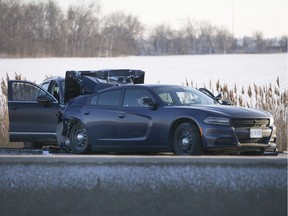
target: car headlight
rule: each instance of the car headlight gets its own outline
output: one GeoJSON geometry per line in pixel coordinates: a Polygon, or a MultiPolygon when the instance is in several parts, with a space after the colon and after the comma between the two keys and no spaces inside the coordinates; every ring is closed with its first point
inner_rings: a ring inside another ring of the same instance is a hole
{"type": "Polygon", "coordinates": [[[230,120],[229,118],[219,117],[208,117],[204,119],[203,122],[207,124],[211,124],[222,125],[230,125],[230,120]]]}
{"type": "Polygon", "coordinates": [[[273,126],[274,124],[274,118],[272,117],[270,117],[270,126],[273,126]]]}

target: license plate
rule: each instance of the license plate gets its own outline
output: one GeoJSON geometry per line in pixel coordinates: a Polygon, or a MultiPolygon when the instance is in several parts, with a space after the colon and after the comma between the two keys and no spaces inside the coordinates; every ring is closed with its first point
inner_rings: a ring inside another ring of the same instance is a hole
{"type": "Polygon", "coordinates": [[[262,136],[262,129],[250,129],[250,138],[262,138],[263,134],[262,136]]]}

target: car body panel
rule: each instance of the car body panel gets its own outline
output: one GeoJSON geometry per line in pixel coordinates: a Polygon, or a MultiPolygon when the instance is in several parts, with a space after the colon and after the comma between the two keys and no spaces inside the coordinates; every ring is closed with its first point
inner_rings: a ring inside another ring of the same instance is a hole
{"type": "Polygon", "coordinates": [[[152,119],[151,115],[152,111],[148,109],[142,110],[142,114],[134,114],[132,110],[126,111],[128,110],[115,109],[111,109],[108,107],[101,107],[103,108],[89,110],[89,116],[80,117],[81,121],[87,126],[87,131],[89,139],[90,139],[97,143],[97,146],[101,146],[103,147],[108,146],[113,147],[120,146],[118,147],[127,146],[142,146],[140,145],[149,146],[156,144],[147,140],[150,136],[151,130],[154,131],[152,124],[151,126],[152,119]]]}
{"type": "Polygon", "coordinates": [[[56,99],[49,93],[38,86],[30,82],[24,81],[8,81],[8,95],[9,129],[9,136],[11,141],[41,141],[46,140],[48,142],[54,139],[55,141],[56,131],[57,119],[55,115],[58,111],[59,105],[56,99]],[[39,95],[45,95],[50,101],[48,102],[39,100],[39,95]]]}
{"type": "MultiPolygon", "coordinates": [[[[64,119],[69,119],[73,121],[78,118],[86,126],[89,139],[97,143],[96,147],[104,149],[112,147],[115,148],[133,147],[138,148],[145,148],[159,145],[159,147],[163,146],[159,139],[155,139],[155,135],[161,133],[158,127],[159,116],[157,115],[157,111],[153,110],[149,107],[126,107],[119,103],[114,106],[98,106],[86,104],[80,104],[76,101],[71,101],[66,107],[64,119]]],[[[87,96],[88,99],[83,101],[91,100],[90,96],[87,96]]],[[[123,98],[122,93],[120,98],[123,98]]]]}

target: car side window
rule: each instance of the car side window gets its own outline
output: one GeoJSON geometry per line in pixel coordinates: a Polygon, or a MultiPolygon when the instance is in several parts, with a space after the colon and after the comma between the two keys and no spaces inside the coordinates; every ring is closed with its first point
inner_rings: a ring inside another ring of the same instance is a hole
{"type": "Polygon", "coordinates": [[[159,96],[164,102],[168,104],[172,104],[173,102],[173,101],[169,93],[162,93],[160,94],[159,95],[159,96]]]}
{"type": "MultiPolygon", "coordinates": [[[[119,105],[119,101],[121,92],[121,90],[114,90],[112,91],[104,92],[99,94],[98,96],[97,105],[108,106],[117,106],[119,105]]],[[[90,102],[91,104],[91,101],[90,102]]]]}
{"type": "Polygon", "coordinates": [[[97,104],[98,96],[99,95],[95,95],[90,98],[90,103],[88,104],[92,105],[96,105],[97,104]]]}
{"type": "Polygon", "coordinates": [[[29,83],[26,83],[16,82],[12,84],[12,100],[15,101],[36,101],[38,96],[42,95],[46,95],[46,93],[38,87],[29,83]]]}
{"type": "Polygon", "coordinates": [[[145,99],[149,99],[153,100],[153,97],[147,90],[143,89],[127,89],[125,92],[123,104],[124,107],[145,107],[149,106],[149,105],[145,103],[145,99]]]}
{"type": "Polygon", "coordinates": [[[49,93],[54,96],[57,100],[58,102],[60,99],[59,90],[58,83],[54,81],[51,83],[50,89],[49,87],[48,91],[49,93]]]}

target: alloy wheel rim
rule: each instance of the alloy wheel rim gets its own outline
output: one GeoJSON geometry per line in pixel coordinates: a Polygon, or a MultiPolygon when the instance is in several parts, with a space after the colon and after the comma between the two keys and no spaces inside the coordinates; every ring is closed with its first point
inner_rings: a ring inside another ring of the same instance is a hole
{"type": "Polygon", "coordinates": [[[73,138],[74,140],[73,139],[74,146],[77,150],[81,150],[86,144],[87,136],[86,131],[83,127],[79,127],[75,134],[73,138]]]}
{"type": "Polygon", "coordinates": [[[188,131],[184,131],[180,134],[179,141],[179,146],[181,151],[187,153],[191,151],[192,145],[192,141],[193,139],[191,133],[188,131]]]}

